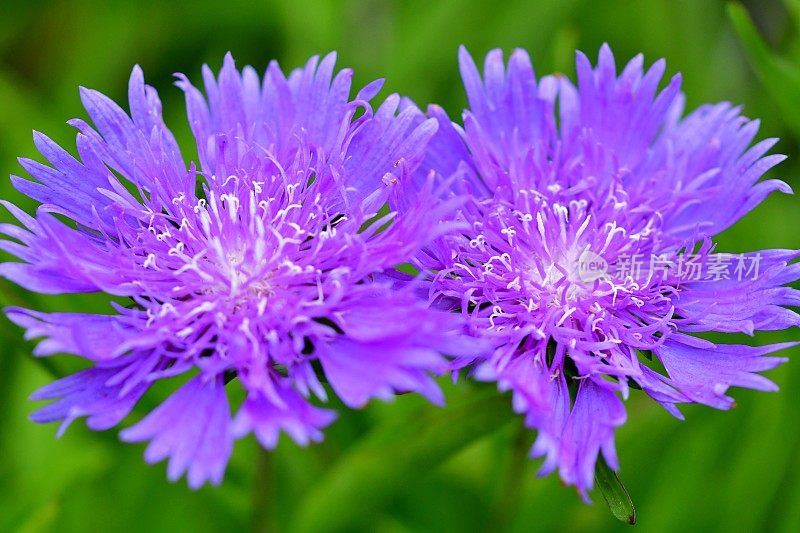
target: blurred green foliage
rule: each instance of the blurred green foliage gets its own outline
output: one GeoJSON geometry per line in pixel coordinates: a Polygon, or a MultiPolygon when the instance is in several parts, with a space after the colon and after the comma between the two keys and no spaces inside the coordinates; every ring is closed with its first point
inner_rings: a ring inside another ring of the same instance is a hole
{"type": "MultiPolygon", "coordinates": [[[[456,48],[462,42],[478,57],[493,47],[527,47],[539,73],[558,71],[571,75],[575,47],[594,55],[602,41],[610,42],[620,62],[642,51],[649,62],[665,56],[669,72],[683,71],[689,107],[721,99],[743,104],[747,115],[762,118],[762,137],[781,136],[778,150],[793,157],[772,173],[796,188],[799,184],[800,98],[800,2],[754,2],[745,8],[716,1],[544,0],[539,2],[294,0],[280,3],[239,0],[182,2],[77,0],[62,2],[1,0],[0,5],[0,168],[5,174],[22,172],[14,158],[34,155],[30,130],[39,129],[69,147],[75,135],[64,121],[83,115],[76,86],[87,85],[124,102],[128,74],[133,64],[141,63],[149,83],[160,89],[167,121],[187,147],[189,142],[181,92],[172,86],[172,72],[181,71],[197,80],[202,62],[219,68],[224,52],[231,49],[238,61],[262,68],[274,57],[286,68],[298,66],[314,53],[339,50],[340,64],[355,67],[357,85],[385,75],[389,91],[407,94],[421,104],[438,101],[457,117],[465,102],[457,72],[456,48]]],[[[59,442],[54,437],[55,427],[34,425],[25,419],[34,406],[25,398],[51,379],[47,369],[29,356],[33,343],[22,342],[20,332],[3,318],[0,330],[0,531],[112,531],[331,530],[394,532],[433,531],[609,531],[627,528],[612,517],[596,493],[596,505],[586,506],[554,476],[536,478],[537,464],[525,458],[533,437],[510,412],[508,398],[494,399],[487,386],[445,383],[450,405],[442,411],[412,396],[402,396],[392,405],[374,403],[363,411],[343,413],[323,444],[302,450],[285,438],[275,453],[261,454],[252,438],[238,444],[223,486],[194,492],[165,480],[164,465],[146,466],[141,457],[143,446],[120,444],[114,432],[93,433],[77,422],[59,442]]],[[[640,531],[800,531],[800,363],[793,361],[770,374],[783,389],[778,395],[736,391],[739,407],[727,413],[687,406],[685,423],[674,419],[636,393],[628,403],[629,423],[617,433],[623,478],[637,506],[640,531]]],[[[800,200],[785,195],[771,199],[720,238],[721,251],[800,247],[800,200]]],[[[46,310],[108,310],[106,301],[97,295],[41,297],[0,281],[0,302],[46,310]]],[[[81,364],[65,355],[54,359],[50,369],[58,374],[81,364]]],[[[34,207],[0,179],[0,196],[34,207]]],[[[796,332],[757,336],[756,342],[792,340],[796,332]]]]}

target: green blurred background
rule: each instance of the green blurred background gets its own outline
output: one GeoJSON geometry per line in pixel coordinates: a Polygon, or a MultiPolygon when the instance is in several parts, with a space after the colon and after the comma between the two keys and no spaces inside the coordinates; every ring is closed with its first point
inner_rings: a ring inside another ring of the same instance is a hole
{"type": "MultiPolygon", "coordinates": [[[[620,63],[643,51],[648,63],[665,56],[670,74],[681,70],[689,107],[721,99],[743,104],[747,115],[763,119],[760,137],[781,136],[777,150],[792,157],[770,174],[800,188],[800,111],[800,49],[797,2],[754,2],[746,7],[765,42],[756,40],[738,9],[740,38],[723,1],[421,1],[332,1],[252,2],[239,0],[180,2],[80,0],[51,2],[1,0],[0,5],[0,173],[21,173],[16,156],[35,156],[30,130],[41,130],[69,148],[75,137],[65,120],[83,115],[76,86],[86,84],[124,103],[128,75],[135,62],[142,65],[148,82],[160,90],[167,120],[184,142],[189,142],[181,92],[172,85],[172,73],[181,70],[197,81],[203,61],[218,69],[225,51],[232,50],[240,66],[249,63],[261,69],[274,57],[287,69],[298,66],[314,53],[339,50],[339,65],[355,67],[357,85],[386,76],[387,91],[405,93],[421,104],[437,100],[456,117],[466,103],[457,73],[456,48],[462,42],[478,57],[493,47],[527,47],[539,74],[558,71],[572,75],[575,47],[594,57],[601,42],[609,41],[620,63]]],[[[3,318],[0,322],[0,531],[125,531],[322,530],[336,527],[349,531],[602,531],[628,528],[614,520],[597,493],[592,507],[583,505],[573,489],[562,487],[556,476],[536,478],[537,463],[524,458],[533,438],[516,418],[482,413],[468,403],[487,388],[463,383],[447,387],[451,405],[442,411],[407,395],[390,405],[374,403],[362,411],[344,413],[322,444],[303,450],[284,438],[276,452],[262,455],[251,438],[237,444],[224,485],[195,492],[165,480],[165,465],[147,466],[142,459],[143,446],[118,443],[115,432],[93,433],[78,422],[58,441],[53,426],[36,426],[25,419],[34,406],[26,396],[59,374],[80,366],[66,355],[47,366],[29,356],[33,344],[21,341],[21,332],[3,318]],[[452,434],[450,420],[465,436],[452,434]]],[[[623,478],[637,505],[641,531],[800,531],[800,350],[794,349],[794,361],[769,374],[783,389],[777,395],[735,391],[739,406],[729,413],[687,406],[685,423],[675,420],[637,393],[628,401],[629,423],[617,433],[623,478]]],[[[722,236],[720,249],[730,251],[800,247],[800,199],[776,195],[722,236]]],[[[27,293],[0,280],[0,302],[46,310],[109,310],[102,296],[44,297],[27,293]]],[[[2,178],[0,195],[32,208],[2,178]]],[[[758,336],[756,342],[797,339],[797,332],[758,336]]]]}

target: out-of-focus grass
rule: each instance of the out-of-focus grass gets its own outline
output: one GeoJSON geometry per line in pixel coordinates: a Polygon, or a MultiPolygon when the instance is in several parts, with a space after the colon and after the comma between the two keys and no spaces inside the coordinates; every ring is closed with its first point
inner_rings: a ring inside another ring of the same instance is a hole
{"type": "MultiPolygon", "coordinates": [[[[562,71],[572,76],[572,54],[576,46],[592,56],[604,40],[611,44],[620,62],[642,51],[649,62],[666,56],[669,73],[683,71],[689,107],[718,99],[744,104],[747,115],[762,118],[762,137],[781,136],[779,150],[793,157],[772,173],[798,188],[798,124],[791,124],[773,87],[766,91],[749,65],[722,2],[545,0],[538,2],[421,1],[297,1],[277,3],[238,0],[171,3],[147,1],[132,3],[79,0],[68,2],[4,2],[0,8],[0,168],[4,174],[21,172],[16,156],[35,156],[30,131],[37,128],[69,147],[75,134],[63,122],[82,113],[76,86],[88,85],[124,102],[128,73],[135,62],[143,66],[148,82],[160,89],[167,119],[185,146],[190,146],[181,93],[171,85],[173,72],[182,70],[197,80],[202,61],[218,67],[225,51],[231,50],[239,62],[262,67],[277,57],[285,68],[297,67],[313,53],[339,50],[340,64],[356,68],[356,84],[386,76],[388,91],[404,93],[422,104],[438,100],[456,117],[465,104],[457,72],[456,48],[462,42],[478,57],[494,46],[528,48],[538,72],[562,71]]],[[[282,528],[298,522],[295,509],[317,484],[337,469],[334,465],[366,434],[421,407],[421,399],[405,396],[390,406],[374,404],[363,411],[344,413],[321,445],[302,450],[286,439],[264,464],[252,439],[238,444],[224,486],[191,492],[182,484],[167,483],[163,465],[147,467],[141,459],[142,447],[118,443],[114,433],[95,434],[77,422],[60,441],[54,440],[54,427],[33,425],[25,419],[34,406],[25,398],[51,378],[29,355],[32,347],[6,319],[0,321],[0,531],[212,531],[246,529],[254,523],[282,528]],[[270,466],[265,476],[255,475],[261,464],[270,466]]],[[[639,395],[628,401],[629,421],[617,434],[623,477],[638,507],[639,529],[646,531],[746,531],[761,529],[800,531],[800,362],[793,361],[770,374],[783,388],[779,395],[736,391],[739,407],[731,412],[686,407],[687,421],[678,422],[639,395]]],[[[554,477],[536,478],[537,464],[523,459],[533,436],[516,421],[466,447],[436,467],[406,475],[381,508],[363,513],[351,527],[382,532],[495,530],[528,531],[622,529],[601,503],[586,507],[554,477]]],[[[720,238],[720,248],[736,251],[774,247],[800,247],[800,199],[775,196],[720,238]]],[[[749,9],[768,45],[782,53],[789,64],[800,65],[797,1],[752,4],[749,9]]],[[[104,309],[102,297],[40,297],[0,281],[0,302],[40,309],[104,309]]],[[[7,179],[0,179],[0,195],[32,209],[32,204],[13,191],[7,179]]],[[[757,341],[792,340],[796,332],[757,336],[757,341]]],[[[447,389],[454,402],[470,392],[460,383],[447,389]]],[[[80,364],[65,355],[54,362],[62,371],[80,364]]],[[[394,445],[380,459],[392,465],[394,445]]]]}

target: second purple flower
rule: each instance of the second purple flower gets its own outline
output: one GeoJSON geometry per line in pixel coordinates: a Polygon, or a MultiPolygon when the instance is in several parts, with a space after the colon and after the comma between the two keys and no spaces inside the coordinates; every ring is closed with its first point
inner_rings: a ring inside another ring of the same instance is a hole
{"type": "MultiPolygon", "coordinates": [[[[613,469],[619,468],[613,432],[627,420],[623,401],[631,388],[641,389],[678,418],[678,403],[700,403],[722,409],[731,408],[730,386],[775,391],[776,385],[758,373],[775,367],[785,359],[763,356],[792,344],[757,346],[715,343],[695,334],[708,332],[753,334],[757,330],[780,330],[800,325],[800,316],[787,307],[800,305],[800,292],[786,285],[800,279],[797,252],[786,249],[724,254],[712,240],[775,191],[792,192],[783,181],[758,179],[785,157],[766,154],[776,140],[764,140],[750,147],[759,126],[727,103],[703,106],[684,116],[679,75],[658,90],[665,68],[663,59],[646,70],[639,55],[618,72],[610,48],[602,47],[596,67],[582,53],[577,53],[577,86],[561,75],[536,79],[527,54],[517,49],[505,65],[499,49],[488,54],[482,77],[465,48],[460,51],[460,67],[470,107],[464,114],[464,128],[452,124],[441,108],[432,105],[428,114],[441,122],[418,176],[421,184],[432,173],[449,178],[453,196],[468,194],[473,198],[460,210],[457,220],[469,229],[445,237],[416,257],[418,267],[437,274],[429,280],[429,298],[439,308],[449,308],[466,318],[474,335],[493,339],[496,348],[488,358],[458,360],[456,367],[472,364],[475,376],[513,392],[514,407],[539,434],[531,453],[544,457],[542,474],[557,470],[588,499],[600,453],[613,469]]],[[[413,210],[413,195],[400,205],[413,210]]]]}

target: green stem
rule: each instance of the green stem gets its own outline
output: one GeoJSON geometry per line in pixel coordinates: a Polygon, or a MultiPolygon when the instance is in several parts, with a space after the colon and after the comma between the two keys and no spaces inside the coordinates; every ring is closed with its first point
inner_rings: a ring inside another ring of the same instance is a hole
{"type": "Polygon", "coordinates": [[[252,519],[252,531],[255,533],[274,533],[278,530],[272,510],[273,501],[272,494],[273,481],[272,476],[272,453],[259,445],[257,460],[253,484],[252,519]]]}
{"type": "Polygon", "coordinates": [[[360,530],[401,492],[467,445],[503,427],[515,417],[507,398],[500,395],[493,389],[482,394],[466,394],[461,398],[453,398],[451,404],[442,410],[426,406],[405,416],[375,428],[368,436],[342,456],[312,488],[295,509],[291,531],[295,533],[315,533],[360,530]]]}
{"type": "Polygon", "coordinates": [[[490,521],[485,529],[487,531],[504,531],[509,529],[513,518],[517,510],[522,492],[526,467],[528,463],[528,454],[531,447],[530,439],[532,432],[521,423],[514,436],[504,482],[498,498],[494,503],[490,515],[490,521]]]}

